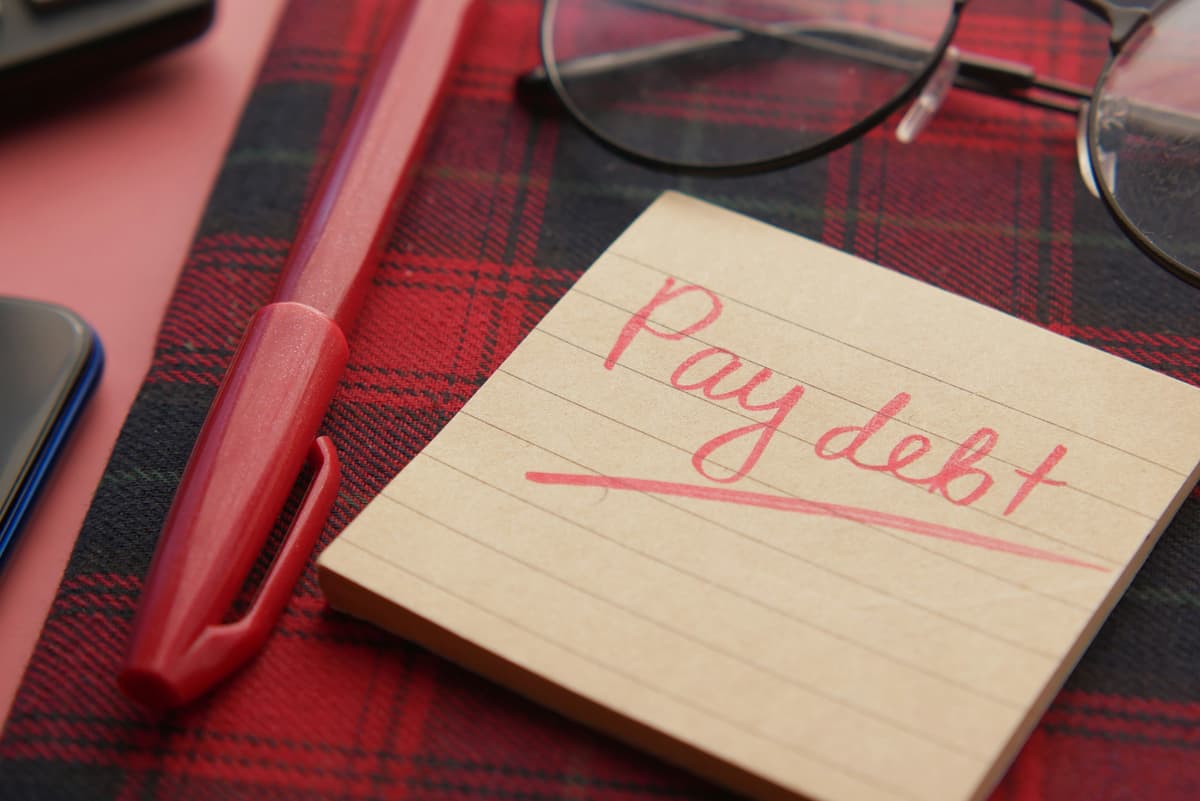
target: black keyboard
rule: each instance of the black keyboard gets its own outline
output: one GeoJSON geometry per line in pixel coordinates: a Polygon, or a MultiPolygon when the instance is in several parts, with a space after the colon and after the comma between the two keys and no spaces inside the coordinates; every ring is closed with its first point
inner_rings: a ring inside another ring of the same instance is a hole
{"type": "Polygon", "coordinates": [[[215,0],[0,0],[0,98],[29,97],[82,85],[97,76],[107,74],[195,38],[208,29],[214,14],[215,0]]]}

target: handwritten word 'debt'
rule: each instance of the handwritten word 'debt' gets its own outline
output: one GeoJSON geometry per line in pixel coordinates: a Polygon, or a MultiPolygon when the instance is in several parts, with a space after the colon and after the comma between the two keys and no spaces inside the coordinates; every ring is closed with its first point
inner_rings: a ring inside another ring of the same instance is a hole
{"type": "MultiPolygon", "coordinates": [[[[755,467],[771,440],[803,396],[806,388],[795,383],[771,400],[766,385],[776,374],[764,366],[746,377],[747,367],[739,355],[721,347],[705,346],[681,361],[670,375],[670,384],[680,391],[698,393],[711,401],[733,401],[746,412],[767,414],[766,419],[723,432],[703,443],[692,455],[692,465],[704,477],[714,482],[733,483],[747,476],[755,467]],[[745,457],[733,472],[717,476],[708,465],[717,463],[716,453],[740,441],[751,442],[745,457]]],[[[933,446],[929,438],[921,434],[909,434],[900,439],[881,462],[872,462],[861,455],[867,445],[881,436],[882,428],[908,405],[912,395],[899,391],[863,425],[848,425],[831,428],[815,441],[814,454],[827,461],[844,460],[862,470],[888,474],[900,481],[922,487],[957,506],[969,506],[985,496],[995,484],[995,477],[977,464],[994,449],[1000,436],[994,429],[981,427],[957,446],[936,471],[929,473],[926,458],[933,446]]],[[[724,309],[719,296],[701,286],[677,283],[668,277],[652,298],[625,322],[603,365],[611,371],[632,343],[643,334],[663,340],[678,341],[686,339],[715,323],[724,309]],[[686,325],[670,328],[650,322],[657,311],[662,316],[685,314],[686,325]],[[697,315],[697,300],[686,296],[699,296],[703,313],[697,315]]],[[[1062,486],[1066,483],[1048,477],[1067,451],[1066,447],[1058,443],[1034,470],[1013,469],[1020,481],[1004,509],[1005,516],[1014,512],[1038,485],[1062,486]]]]}

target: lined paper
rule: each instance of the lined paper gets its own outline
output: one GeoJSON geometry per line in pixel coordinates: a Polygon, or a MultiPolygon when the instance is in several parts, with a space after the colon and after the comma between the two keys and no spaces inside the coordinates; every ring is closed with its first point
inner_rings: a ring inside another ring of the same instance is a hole
{"type": "Polygon", "coordinates": [[[1194,388],[824,246],[685,196],[668,192],[653,204],[585,274],[460,412],[320,556],[320,581],[332,605],[399,633],[563,712],[735,789],[760,798],[961,800],[982,798],[994,784],[1195,480],[1200,450],[1200,396],[1194,388]]]}

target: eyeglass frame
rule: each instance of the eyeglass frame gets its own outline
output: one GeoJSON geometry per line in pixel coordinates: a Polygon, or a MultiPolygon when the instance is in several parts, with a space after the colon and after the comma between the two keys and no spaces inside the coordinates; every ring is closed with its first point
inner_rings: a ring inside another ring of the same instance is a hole
{"type": "MultiPolygon", "coordinates": [[[[924,67],[885,103],[858,122],[831,137],[788,153],[754,161],[723,164],[703,164],[674,162],[639,151],[603,133],[574,102],[564,84],[553,54],[553,24],[560,0],[545,0],[540,25],[541,70],[521,77],[526,87],[547,81],[561,104],[587,134],[614,153],[647,167],[679,173],[717,177],[739,176],[773,171],[820,158],[855,141],[883,123],[885,119],[918,96],[944,61],[964,11],[972,0],[953,0],[948,20],[924,67]]],[[[1165,5],[1190,0],[1170,0],[1135,6],[1123,6],[1109,0],[1066,0],[1104,20],[1109,27],[1109,56],[1090,93],[1061,82],[1045,82],[1033,75],[1033,81],[1022,88],[1048,89],[1052,94],[1070,95],[1086,107],[1086,152],[1091,181],[1108,212],[1128,239],[1145,255],[1183,281],[1200,288],[1200,266],[1190,267],[1161,249],[1125,214],[1100,170],[1098,98],[1123,46],[1165,5]]],[[[975,86],[961,87],[1013,101],[1072,113],[1069,107],[1034,100],[1004,89],[988,90],[983,79],[975,86]]],[[[611,0],[616,3],[652,9],[655,3],[638,0],[611,0]]]]}

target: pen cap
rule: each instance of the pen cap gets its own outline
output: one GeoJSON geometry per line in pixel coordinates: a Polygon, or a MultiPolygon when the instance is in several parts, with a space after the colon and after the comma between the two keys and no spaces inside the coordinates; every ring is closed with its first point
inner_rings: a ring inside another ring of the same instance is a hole
{"type": "Polygon", "coordinates": [[[128,656],[118,680],[126,694],[149,707],[160,708],[186,703],[248,659],[259,648],[282,609],[322,529],[338,486],[337,459],[328,438],[314,439],[347,360],[347,346],[341,330],[321,313],[300,304],[277,302],[256,313],[202,429],[166,521],[143,591],[128,656]],[[222,622],[273,529],[306,459],[314,464],[315,478],[247,614],[231,624],[222,622]]]}

